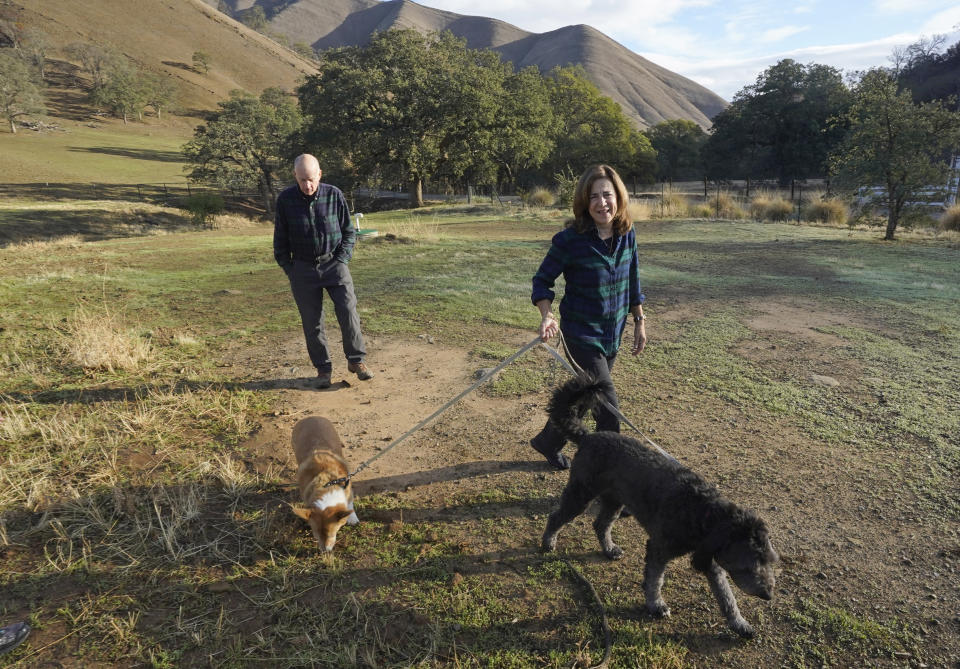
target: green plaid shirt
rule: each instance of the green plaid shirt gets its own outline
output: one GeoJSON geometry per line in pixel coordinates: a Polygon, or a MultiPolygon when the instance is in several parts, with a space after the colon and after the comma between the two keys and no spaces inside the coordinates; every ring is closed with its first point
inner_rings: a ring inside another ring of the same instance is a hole
{"type": "Polygon", "coordinates": [[[342,192],[332,185],[321,183],[313,197],[305,196],[297,185],[287,188],[278,196],[276,210],[274,236],[274,252],[277,263],[289,274],[295,260],[313,263],[320,257],[333,254],[338,261],[346,263],[351,259],[356,239],[356,231],[352,223],[349,210],[342,192]]]}
{"type": "Polygon", "coordinates": [[[629,230],[625,235],[611,237],[611,249],[600,239],[595,229],[587,234],[580,234],[571,226],[553,236],[551,247],[533,279],[531,299],[534,304],[543,299],[553,302],[555,294],[553,287],[558,276],[563,274],[565,281],[565,291],[559,307],[561,318],[560,326],[564,334],[575,345],[600,348],[607,357],[616,354],[630,308],[643,302],[645,296],[641,293],[638,256],[634,229],[629,230]]]}

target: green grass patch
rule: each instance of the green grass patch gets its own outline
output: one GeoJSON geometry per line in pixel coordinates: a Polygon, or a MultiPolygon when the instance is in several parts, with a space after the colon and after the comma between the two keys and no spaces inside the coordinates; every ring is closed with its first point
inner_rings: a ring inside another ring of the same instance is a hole
{"type": "Polygon", "coordinates": [[[789,666],[799,669],[810,667],[842,666],[848,657],[894,659],[895,653],[903,653],[902,657],[915,656],[919,638],[903,623],[886,624],[858,617],[840,608],[818,605],[808,600],[803,600],[799,609],[791,612],[790,619],[795,633],[789,644],[789,666]]]}
{"type": "Polygon", "coordinates": [[[90,128],[78,125],[61,132],[23,132],[2,137],[3,149],[4,183],[23,183],[46,184],[48,189],[70,184],[77,188],[90,188],[93,195],[92,184],[185,183],[184,163],[180,148],[192,135],[188,130],[131,124],[127,126],[112,125],[107,127],[90,128]],[[79,183],[78,175],[82,175],[83,183],[79,183]]]}

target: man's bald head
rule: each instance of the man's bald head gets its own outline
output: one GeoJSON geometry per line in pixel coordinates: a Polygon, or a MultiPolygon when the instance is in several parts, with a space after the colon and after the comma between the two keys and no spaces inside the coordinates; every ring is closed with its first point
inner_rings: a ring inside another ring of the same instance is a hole
{"type": "Polygon", "coordinates": [[[314,195],[317,191],[322,173],[320,169],[318,160],[312,154],[302,154],[297,156],[294,162],[294,174],[299,187],[302,193],[308,196],[314,195]]]}

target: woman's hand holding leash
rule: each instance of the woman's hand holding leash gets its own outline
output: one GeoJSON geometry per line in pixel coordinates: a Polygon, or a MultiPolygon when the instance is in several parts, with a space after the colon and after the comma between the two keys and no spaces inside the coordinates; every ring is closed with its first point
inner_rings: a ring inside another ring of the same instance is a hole
{"type": "Polygon", "coordinates": [[[542,340],[546,341],[556,335],[559,330],[559,324],[552,315],[543,316],[539,329],[539,334],[542,340]]]}
{"type": "Polygon", "coordinates": [[[559,325],[551,310],[551,304],[550,300],[544,299],[535,303],[540,312],[542,320],[539,329],[539,335],[542,341],[544,342],[556,335],[559,331],[559,325]]]}

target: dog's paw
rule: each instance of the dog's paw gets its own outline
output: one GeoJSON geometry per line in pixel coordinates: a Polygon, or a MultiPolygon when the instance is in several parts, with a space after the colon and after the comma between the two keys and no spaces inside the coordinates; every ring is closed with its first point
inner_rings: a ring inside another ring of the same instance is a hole
{"type": "Polygon", "coordinates": [[[732,621],[729,625],[732,630],[742,638],[747,639],[754,638],[755,632],[752,626],[741,618],[740,620],[732,621]]]}
{"type": "Polygon", "coordinates": [[[547,538],[549,537],[544,537],[541,542],[540,551],[545,553],[554,551],[556,547],[556,537],[547,538]]]}
{"type": "Polygon", "coordinates": [[[663,600],[659,600],[655,602],[646,604],[646,609],[648,614],[655,618],[663,618],[670,617],[671,613],[669,608],[663,600]]]}
{"type": "Polygon", "coordinates": [[[603,552],[606,557],[611,560],[619,560],[624,556],[624,552],[618,545],[612,544],[610,548],[605,548],[603,552]]]}
{"type": "Polygon", "coordinates": [[[351,525],[355,525],[359,523],[360,522],[358,517],[354,511],[346,520],[347,524],[351,525]]]}

